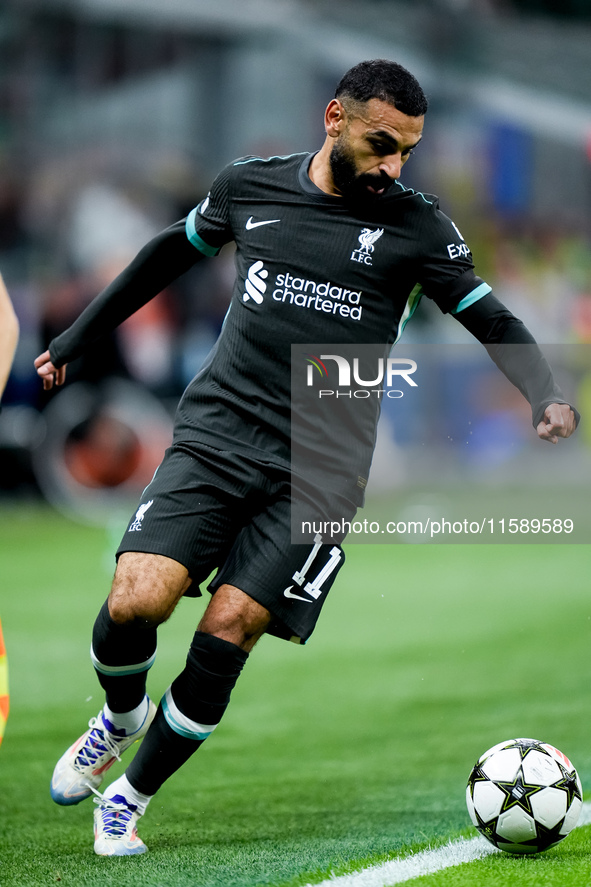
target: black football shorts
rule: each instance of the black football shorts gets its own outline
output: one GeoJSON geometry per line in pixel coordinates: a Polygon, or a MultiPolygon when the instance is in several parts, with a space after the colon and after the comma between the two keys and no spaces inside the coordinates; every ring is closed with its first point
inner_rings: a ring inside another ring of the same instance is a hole
{"type": "MultiPolygon", "coordinates": [[[[297,643],[305,643],[312,633],[327,595],[346,557],[338,541],[325,542],[318,536],[310,544],[291,544],[292,505],[298,497],[288,470],[200,445],[198,449],[175,446],[168,450],[152,481],[143,492],[138,509],[129,524],[117,553],[137,551],[167,556],[184,565],[193,581],[185,596],[201,596],[200,584],[217,570],[207,587],[212,594],[225,583],[239,588],[270,611],[273,617],[267,632],[297,643]]],[[[345,517],[350,520],[356,508],[347,503],[345,517]]]]}

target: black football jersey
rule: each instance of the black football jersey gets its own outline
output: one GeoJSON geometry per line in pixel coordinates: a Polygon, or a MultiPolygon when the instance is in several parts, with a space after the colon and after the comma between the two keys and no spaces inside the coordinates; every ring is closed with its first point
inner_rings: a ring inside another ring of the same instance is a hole
{"type": "MultiPolygon", "coordinates": [[[[186,234],[193,245],[203,254],[214,257],[226,242],[235,241],[236,280],[231,302],[219,339],[204,366],[187,388],[179,405],[175,429],[176,442],[197,442],[286,466],[290,464],[291,346],[312,343],[357,345],[382,344],[387,352],[398,339],[423,294],[433,300],[443,312],[458,312],[491,291],[474,273],[471,253],[455,224],[439,209],[437,198],[394,183],[383,196],[368,204],[354,206],[317,188],[308,176],[312,153],[268,158],[244,158],[229,165],[219,174],[208,196],[186,218],[186,234]]],[[[363,417],[358,452],[335,474],[343,477],[338,489],[354,501],[360,500],[354,481],[369,468],[380,402],[374,397],[363,417]],[[353,477],[353,487],[344,478],[353,477]]]]}

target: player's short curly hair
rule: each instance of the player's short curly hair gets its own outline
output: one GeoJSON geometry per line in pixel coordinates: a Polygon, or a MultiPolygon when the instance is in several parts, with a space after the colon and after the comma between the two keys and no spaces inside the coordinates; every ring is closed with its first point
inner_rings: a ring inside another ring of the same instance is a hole
{"type": "Polygon", "coordinates": [[[385,59],[374,59],[360,62],[345,73],[336,88],[335,98],[348,99],[359,102],[366,102],[373,98],[379,99],[392,105],[408,116],[422,116],[427,112],[428,101],[417,79],[406,69],[398,63],[385,59]]]}

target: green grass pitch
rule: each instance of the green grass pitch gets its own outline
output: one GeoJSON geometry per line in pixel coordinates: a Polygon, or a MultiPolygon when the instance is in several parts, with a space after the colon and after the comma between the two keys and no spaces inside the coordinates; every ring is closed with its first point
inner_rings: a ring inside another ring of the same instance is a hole
{"type": "MultiPolygon", "coordinates": [[[[516,736],[531,736],[552,742],[574,760],[585,786],[591,787],[590,693],[591,602],[588,590],[591,561],[588,545],[349,546],[346,564],[329,598],[317,631],[305,649],[270,638],[263,639],[253,653],[222,725],[191,761],[163,787],[139,825],[150,852],[141,858],[104,860],[92,852],[92,802],[64,809],[52,804],[47,786],[55,762],[103,703],[88,657],[92,621],[108,590],[114,544],[104,530],[78,526],[47,509],[4,506],[0,515],[0,611],[8,650],[12,707],[0,756],[0,887],[43,885],[143,887],[301,885],[455,837],[472,834],[464,804],[464,785],[475,758],[493,743],[516,736]]],[[[589,828],[581,828],[555,849],[529,860],[498,855],[408,883],[427,885],[589,885],[589,828]]],[[[185,600],[160,634],[157,662],[149,676],[149,690],[156,700],[181,668],[204,601],[185,600]]]]}

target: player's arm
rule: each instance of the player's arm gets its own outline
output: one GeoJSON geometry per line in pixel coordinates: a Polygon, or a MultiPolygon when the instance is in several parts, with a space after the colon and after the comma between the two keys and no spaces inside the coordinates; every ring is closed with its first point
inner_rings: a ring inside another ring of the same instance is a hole
{"type": "Polygon", "coordinates": [[[67,330],[51,342],[47,351],[36,359],[35,366],[46,390],[64,381],[66,363],[81,355],[89,344],[114,329],[205,256],[216,256],[223,245],[233,239],[230,217],[230,204],[229,191],[232,165],[228,165],[217,177],[208,196],[188,215],[187,219],[176,223],[158,235],[144,247],[126,269],[90,304],[67,330]]]}
{"type": "Polygon", "coordinates": [[[531,405],[533,423],[541,439],[556,443],[560,437],[568,438],[576,428],[580,417],[577,411],[566,402],[560,389],[555,381],[550,367],[534,338],[524,324],[507,309],[491,292],[466,307],[453,313],[457,320],[479,341],[485,345],[490,356],[505,375],[521,392],[531,405]]]}
{"type": "Polygon", "coordinates": [[[19,324],[7,290],[0,274],[0,398],[4,390],[10,371],[19,336],[19,324]]]}
{"type": "Polygon", "coordinates": [[[143,306],[204,256],[187,238],[184,220],[169,227],[150,241],[112,283],[107,286],[87,307],[70,327],[51,342],[48,349],[35,360],[35,366],[46,390],[65,381],[65,364],[80,356],[89,344],[111,331],[143,306]]]}

